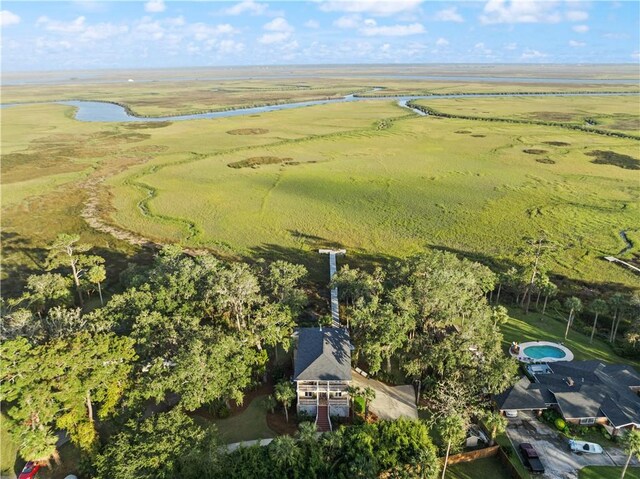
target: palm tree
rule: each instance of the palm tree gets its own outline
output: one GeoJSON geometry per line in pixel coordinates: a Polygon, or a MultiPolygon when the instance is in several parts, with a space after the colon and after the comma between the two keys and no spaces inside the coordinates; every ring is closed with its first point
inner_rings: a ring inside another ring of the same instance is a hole
{"type": "Polygon", "coordinates": [[[353,419],[354,416],[354,400],[356,396],[361,396],[362,394],[362,390],[360,387],[351,385],[347,387],[347,392],[349,396],[349,398],[351,409],[351,413],[353,419]]]}
{"type": "Polygon", "coordinates": [[[495,443],[495,438],[497,434],[505,432],[508,423],[507,419],[498,412],[488,412],[485,416],[483,421],[485,425],[490,431],[490,446],[493,446],[495,443]]]}
{"type": "Polygon", "coordinates": [[[273,414],[278,401],[275,399],[273,395],[268,395],[263,398],[263,406],[273,414]]]}
{"type": "Polygon", "coordinates": [[[308,421],[306,421],[299,424],[298,429],[297,438],[303,443],[307,444],[312,443],[316,441],[317,433],[317,429],[315,424],[308,421]]]}
{"type": "Polygon", "coordinates": [[[548,300],[550,297],[554,297],[557,294],[558,288],[555,284],[550,281],[548,281],[544,284],[543,289],[543,293],[545,296],[542,313],[543,316],[545,314],[548,300]]]}
{"type": "Polygon", "coordinates": [[[274,395],[275,399],[283,405],[285,412],[286,421],[288,422],[288,408],[291,404],[293,400],[296,396],[296,392],[292,385],[288,381],[284,381],[277,384],[274,389],[274,395]]]}
{"type": "Polygon", "coordinates": [[[567,322],[567,327],[565,331],[564,339],[566,340],[570,326],[572,325],[576,313],[582,311],[582,303],[579,298],[575,297],[570,297],[565,301],[564,305],[566,309],[569,309],[569,316],[567,322]]]}
{"type": "Polygon", "coordinates": [[[615,342],[615,336],[616,330],[620,309],[622,309],[625,303],[625,297],[620,293],[614,293],[609,299],[609,303],[612,308],[614,312],[610,331],[609,340],[611,343],[615,342]]]}
{"type": "Polygon", "coordinates": [[[441,421],[437,425],[439,433],[443,440],[447,443],[447,447],[445,456],[445,460],[442,473],[442,479],[446,478],[445,477],[447,465],[453,439],[458,438],[465,429],[465,420],[458,414],[452,414],[447,416],[441,421]]]}
{"type": "Polygon", "coordinates": [[[627,469],[633,455],[635,455],[640,461],[640,430],[635,429],[627,432],[622,441],[624,449],[628,454],[627,460],[621,474],[621,479],[624,479],[627,469]]]}
{"type": "MultiPolygon", "coordinates": [[[[275,438],[268,446],[268,452],[274,464],[279,468],[286,471],[296,467],[300,462],[302,458],[301,453],[296,440],[292,436],[283,435],[275,438]]],[[[288,476],[286,473],[284,477],[288,476]]]]}
{"type": "Polygon", "coordinates": [[[598,317],[601,314],[606,314],[608,311],[608,306],[606,302],[601,299],[597,298],[593,300],[589,306],[591,312],[595,313],[594,324],[593,322],[592,330],[590,338],[590,343],[592,343],[593,339],[596,329],[598,317]]]}
{"type": "Polygon", "coordinates": [[[365,387],[361,394],[365,402],[365,421],[368,417],[369,403],[376,398],[376,393],[374,389],[368,386],[366,387],[365,387]]]}

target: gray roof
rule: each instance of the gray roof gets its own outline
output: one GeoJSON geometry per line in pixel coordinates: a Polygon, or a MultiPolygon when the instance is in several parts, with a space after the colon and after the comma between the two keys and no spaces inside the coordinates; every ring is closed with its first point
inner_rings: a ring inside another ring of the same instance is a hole
{"type": "Polygon", "coordinates": [[[298,328],[294,334],[295,343],[294,358],[294,380],[337,380],[351,380],[351,345],[348,331],[343,328],[298,328]]]}
{"type": "Polygon", "coordinates": [[[626,365],[608,365],[596,360],[586,361],[556,362],[549,365],[553,373],[535,375],[536,382],[542,389],[542,393],[547,403],[557,403],[565,418],[607,417],[615,427],[620,427],[631,423],[640,424],[640,398],[630,387],[640,388],[640,375],[633,367],[626,365]],[[556,401],[549,401],[548,395],[554,397],[556,401]]]}
{"type": "Polygon", "coordinates": [[[514,386],[503,393],[494,398],[499,409],[503,411],[506,410],[521,410],[546,409],[545,401],[538,385],[532,382],[525,376],[520,379],[514,386]]]}

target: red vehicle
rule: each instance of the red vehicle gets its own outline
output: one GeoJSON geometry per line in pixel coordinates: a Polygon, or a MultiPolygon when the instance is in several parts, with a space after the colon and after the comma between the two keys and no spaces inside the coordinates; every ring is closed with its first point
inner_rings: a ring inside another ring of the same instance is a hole
{"type": "Polygon", "coordinates": [[[37,473],[41,467],[41,465],[34,462],[30,461],[25,464],[23,469],[17,479],[33,479],[36,477],[37,473]]]}

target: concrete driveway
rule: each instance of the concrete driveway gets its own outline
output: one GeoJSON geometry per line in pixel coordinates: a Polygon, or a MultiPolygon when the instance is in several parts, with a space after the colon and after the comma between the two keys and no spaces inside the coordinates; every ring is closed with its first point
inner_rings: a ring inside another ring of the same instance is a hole
{"type": "Polygon", "coordinates": [[[406,417],[414,419],[418,419],[418,412],[415,403],[415,394],[413,386],[409,385],[394,386],[390,386],[375,380],[363,377],[355,371],[352,371],[352,381],[353,385],[363,388],[368,386],[372,388],[376,391],[376,397],[370,404],[369,409],[381,419],[393,420],[402,417],[406,417]]]}
{"type": "MultiPolygon", "coordinates": [[[[554,429],[532,417],[523,416],[520,412],[521,417],[514,419],[510,419],[507,429],[507,434],[515,450],[518,450],[518,445],[523,442],[531,443],[536,449],[545,468],[545,475],[539,476],[551,479],[577,479],[579,469],[589,465],[618,466],[623,466],[627,457],[621,449],[612,447],[607,447],[604,454],[590,454],[578,455],[570,451],[567,439],[554,429]]],[[[638,465],[637,461],[632,460],[631,465],[638,465]]]]}

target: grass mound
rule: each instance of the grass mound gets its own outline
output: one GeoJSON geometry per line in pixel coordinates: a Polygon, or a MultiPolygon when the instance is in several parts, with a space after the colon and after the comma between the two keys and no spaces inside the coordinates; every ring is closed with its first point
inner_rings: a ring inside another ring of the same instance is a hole
{"type": "Polygon", "coordinates": [[[533,112],[530,116],[538,120],[560,122],[569,122],[573,120],[573,115],[565,113],[560,112],[542,111],[537,112],[533,112]]]}
{"type": "Polygon", "coordinates": [[[539,149],[524,149],[523,152],[528,154],[535,155],[544,154],[549,152],[547,150],[539,149]]]}
{"type": "Polygon", "coordinates": [[[625,169],[636,170],[640,170],[640,160],[639,160],[628,155],[620,154],[613,151],[599,150],[594,150],[584,154],[596,158],[590,162],[596,164],[604,164],[616,166],[625,169]]]}
{"type": "Polygon", "coordinates": [[[535,161],[540,163],[547,164],[556,164],[556,161],[553,160],[549,158],[536,158],[535,161]]]}
{"type": "Polygon", "coordinates": [[[152,121],[150,122],[138,122],[126,124],[124,128],[135,130],[140,129],[154,129],[163,128],[171,125],[173,123],[169,121],[158,121],[156,122],[152,121]]]}
{"type": "Polygon", "coordinates": [[[260,128],[244,128],[240,129],[236,129],[227,131],[228,134],[233,135],[259,135],[268,133],[269,131],[268,129],[260,128]]]}
{"type": "Polygon", "coordinates": [[[480,134],[473,134],[470,136],[478,138],[482,138],[486,137],[486,135],[480,134]]]}
{"type": "Polygon", "coordinates": [[[460,134],[468,134],[472,133],[471,131],[467,130],[458,130],[453,133],[460,134]]]}
{"type": "Polygon", "coordinates": [[[543,141],[542,143],[548,145],[561,147],[559,146],[570,146],[571,144],[566,142],[558,141],[543,141]]]}
{"type": "Polygon", "coordinates": [[[292,158],[284,158],[273,156],[259,156],[245,159],[240,161],[230,163],[227,165],[231,168],[239,169],[240,168],[256,168],[262,165],[277,164],[287,163],[288,164],[295,164],[292,158]]]}

